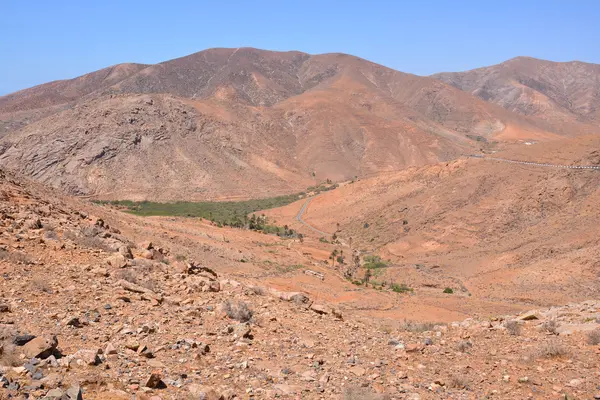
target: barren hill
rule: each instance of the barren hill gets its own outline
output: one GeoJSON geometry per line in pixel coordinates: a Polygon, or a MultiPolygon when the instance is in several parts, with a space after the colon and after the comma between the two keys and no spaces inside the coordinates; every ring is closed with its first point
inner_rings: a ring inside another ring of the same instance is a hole
{"type": "Polygon", "coordinates": [[[254,197],[299,191],[316,182],[328,179],[341,180],[451,159],[477,150],[487,142],[496,140],[512,142],[524,139],[549,140],[560,136],[540,121],[511,113],[434,79],[406,74],[351,56],[342,54],[310,55],[298,52],[275,52],[246,48],[234,49],[212,49],[155,65],[121,65],[67,81],[47,84],[0,98],[0,116],[6,133],[0,141],[0,164],[72,193],[107,198],[151,199],[160,200],[229,197],[254,197]]]}
{"type": "Polygon", "coordinates": [[[500,64],[464,72],[447,72],[432,76],[487,101],[500,105],[508,110],[529,116],[535,116],[559,126],[575,122],[591,124],[597,132],[600,125],[600,65],[581,62],[554,62],[527,57],[518,57],[500,64]]]}
{"type": "MultiPolygon", "coordinates": [[[[489,301],[502,300],[516,303],[546,305],[594,296],[598,293],[598,284],[600,244],[599,238],[600,170],[576,170],[505,163],[493,160],[463,158],[449,163],[409,169],[400,173],[389,174],[344,185],[337,190],[322,194],[311,201],[303,217],[306,222],[323,231],[333,233],[339,224],[341,230],[337,234],[347,246],[352,241],[354,249],[369,253],[374,252],[391,261],[392,265],[380,279],[405,283],[412,287],[448,287],[489,301]]],[[[600,165],[600,137],[590,136],[525,147],[494,155],[516,160],[569,165],[600,165]]],[[[294,218],[301,204],[295,203],[280,209],[266,211],[280,223],[303,229],[294,218]]]]}

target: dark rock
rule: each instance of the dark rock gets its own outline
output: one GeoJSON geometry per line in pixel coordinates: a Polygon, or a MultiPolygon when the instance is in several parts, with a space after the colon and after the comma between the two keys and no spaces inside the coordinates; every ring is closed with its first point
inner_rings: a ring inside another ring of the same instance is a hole
{"type": "Polygon", "coordinates": [[[165,388],[166,386],[164,382],[162,380],[162,375],[160,371],[153,371],[147,380],[144,386],[150,388],[165,388]]]}
{"type": "Polygon", "coordinates": [[[13,345],[14,344],[18,346],[23,346],[32,340],[36,338],[36,336],[27,334],[23,334],[25,335],[19,335],[14,337],[13,341],[13,345]]]}

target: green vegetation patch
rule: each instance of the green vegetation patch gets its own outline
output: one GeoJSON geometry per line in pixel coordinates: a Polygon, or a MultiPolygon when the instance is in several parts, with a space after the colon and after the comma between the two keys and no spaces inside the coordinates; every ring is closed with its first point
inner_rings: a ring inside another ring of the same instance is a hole
{"type": "Polygon", "coordinates": [[[269,198],[240,201],[208,202],[182,202],[164,203],[145,201],[141,202],[137,202],[125,200],[119,201],[97,201],[101,204],[108,204],[125,208],[127,212],[137,215],[144,216],[167,216],[196,217],[210,220],[218,224],[227,225],[234,225],[238,220],[243,221],[250,214],[258,211],[280,207],[290,204],[300,199],[303,194],[294,194],[269,198]]]}
{"type": "Polygon", "coordinates": [[[399,293],[408,293],[413,292],[413,289],[404,284],[402,284],[392,283],[391,287],[392,291],[399,293]]]}
{"type": "Polygon", "coordinates": [[[369,255],[364,257],[364,262],[365,262],[363,266],[364,268],[373,270],[374,269],[379,269],[386,268],[387,264],[383,262],[379,256],[369,255]]]}

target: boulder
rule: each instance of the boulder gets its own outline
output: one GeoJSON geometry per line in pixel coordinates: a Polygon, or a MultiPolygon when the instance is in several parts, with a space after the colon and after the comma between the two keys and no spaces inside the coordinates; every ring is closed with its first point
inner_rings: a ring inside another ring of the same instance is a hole
{"type": "Polygon", "coordinates": [[[28,358],[36,358],[45,359],[52,355],[56,350],[58,343],[56,336],[44,335],[45,336],[38,337],[30,341],[22,347],[22,352],[28,358]]]}
{"type": "Polygon", "coordinates": [[[122,254],[118,253],[117,253],[110,256],[106,259],[106,263],[111,266],[115,268],[123,268],[127,266],[128,264],[127,260],[122,254]]]}

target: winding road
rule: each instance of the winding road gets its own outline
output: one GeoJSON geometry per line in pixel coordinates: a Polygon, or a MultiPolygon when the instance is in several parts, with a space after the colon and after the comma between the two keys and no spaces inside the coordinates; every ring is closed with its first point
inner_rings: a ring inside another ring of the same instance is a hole
{"type": "Polygon", "coordinates": [[[524,165],[535,166],[553,168],[574,169],[585,170],[600,170],[600,166],[588,165],[589,166],[567,165],[555,164],[543,163],[529,162],[513,160],[493,157],[485,157],[481,155],[468,155],[468,157],[481,159],[498,161],[502,162],[520,164],[524,165]]]}
{"type": "Polygon", "coordinates": [[[312,199],[313,199],[318,196],[317,194],[317,196],[313,196],[306,199],[306,201],[301,208],[296,216],[297,221],[301,222],[300,223],[313,231],[323,235],[330,236],[331,234],[320,230],[310,225],[302,219],[302,217],[312,199]]]}

